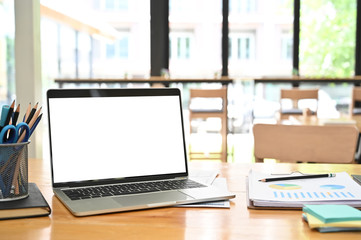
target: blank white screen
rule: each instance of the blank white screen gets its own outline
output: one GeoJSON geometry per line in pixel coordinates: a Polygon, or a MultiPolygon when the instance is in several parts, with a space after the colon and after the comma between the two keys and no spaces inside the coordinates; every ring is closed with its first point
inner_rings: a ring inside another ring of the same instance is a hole
{"type": "Polygon", "coordinates": [[[54,183],[100,179],[116,178],[185,172],[186,168],[179,97],[175,96],[156,96],[134,97],[103,97],[69,98],[49,98],[49,109],[54,183]]]}

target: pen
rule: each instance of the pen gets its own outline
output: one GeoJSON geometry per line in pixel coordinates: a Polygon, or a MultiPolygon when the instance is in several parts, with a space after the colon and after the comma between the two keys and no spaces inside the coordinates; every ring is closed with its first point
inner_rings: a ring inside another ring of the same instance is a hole
{"type": "Polygon", "coordinates": [[[6,117],[5,124],[4,126],[8,125],[12,116],[14,109],[15,104],[15,100],[14,99],[9,109],[9,111],[6,117]]]}
{"type": "Polygon", "coordinates": [[[34,123],[30,130],[30,136],[31,136],[36,127],[40,121],[42,117],[42,114],[40,114],[34,123]]]}
{"type": "Polygon", "coordinates": [[[273,178],[269,178],[261,179],[258,181],[265,182],[276,181],[291,180],[300,179],[317,178],[330,177],[334,177],[337,175],[333,173],[328,173],[330,174],[319,174],[311,175],[295,176],[285,177],[273,178]]]}

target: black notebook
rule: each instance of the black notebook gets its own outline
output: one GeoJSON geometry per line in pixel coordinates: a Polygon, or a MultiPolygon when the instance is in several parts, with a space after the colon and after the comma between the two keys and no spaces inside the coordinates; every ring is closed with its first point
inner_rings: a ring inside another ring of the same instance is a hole
{"type": "Polygon", "coordinates": [[[20,218],[29,217],[46,216],[51,213],[51,209],[44,197],[35,183],[28,183],[28,191],[29,195],[27,198],[19,200],[0,202],[0,220],[7,219],[20,218]]]}

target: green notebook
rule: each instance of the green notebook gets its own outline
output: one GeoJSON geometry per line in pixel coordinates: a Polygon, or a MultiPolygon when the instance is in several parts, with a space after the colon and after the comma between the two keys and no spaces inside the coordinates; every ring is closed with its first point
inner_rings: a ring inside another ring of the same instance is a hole
{"type": "Polygon", "coordinates": [[[361,211],[357,209],[347,205],[332,205],[324,204],[322,205],[306,205],[303,207],[303,211],[310,214],[319,219],[325,223],[337,222],[350,221],[354,221],[361,220],[361,211]]]}

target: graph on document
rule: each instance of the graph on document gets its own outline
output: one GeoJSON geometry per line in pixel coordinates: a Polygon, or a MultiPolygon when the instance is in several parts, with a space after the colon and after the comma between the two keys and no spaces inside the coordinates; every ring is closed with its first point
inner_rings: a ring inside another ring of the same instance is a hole
{"type": "Polygon", "coordinates": [[[334,199],[332,200],[351,199],[356,198],[354,194],[342,185],[331,184],[327,185],[321,185],[318,187],[312,189],[312,191],[305,190],[301,185],[295,184],[286,184],[280,183],[282,184],[272,184],[268,187],[272,189],[274,198],[278,199],[289,200],[315,200],[334,199]]]}

